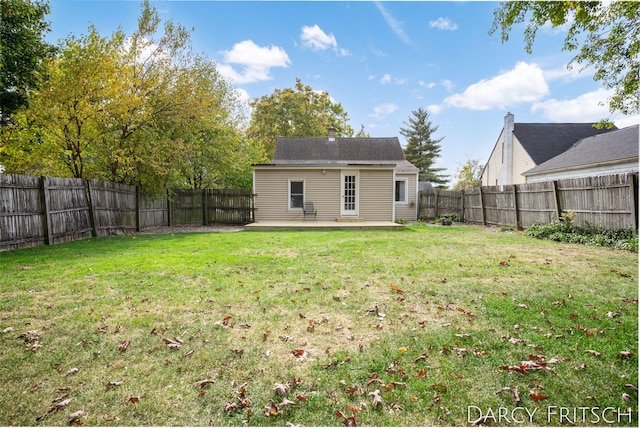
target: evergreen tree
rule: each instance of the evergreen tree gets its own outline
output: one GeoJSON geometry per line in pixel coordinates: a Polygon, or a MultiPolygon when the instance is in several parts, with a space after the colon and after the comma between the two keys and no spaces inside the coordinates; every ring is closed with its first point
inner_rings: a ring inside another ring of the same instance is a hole
{"type": "Polygon", "coordinates": [[[434,126],[429,119],[429,113],[421,107],[417,110],[412,112],[412,116],[410,116],[408,122],[403,122],[406,127],[400,129],[400,134],[406,138],[406,146],[404,150],[405,158],[419,169],[419,181],[426,181],[442,185],[448,183],[448,176],[439,174],[445,168],[434,168],[435,162],[440,153],[440,143],[444,138],[435,139],[431,136],[437,131],[438,126],[434,126]]]}

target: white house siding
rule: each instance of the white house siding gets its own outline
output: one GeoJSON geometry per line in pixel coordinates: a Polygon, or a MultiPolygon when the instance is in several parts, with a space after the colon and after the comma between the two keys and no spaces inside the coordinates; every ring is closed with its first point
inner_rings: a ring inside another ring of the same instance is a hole
{"type": "Polygon", "coordinates": [[[484,169],[482,177],[482,186],[492,186],[497,184],[499,175],[502,165],[503,134],[503,131],[499,137],[487,163],[484,169]]]}
{"type": "MultiPolygon", "coordinates": [[[[526,182],[526,178],[521,174],[526,171],[535,167],[536,165],[514,134],[513,138],[512,161],[512,170],[510,173],[506,171],[502,175],[511,174],[511,184],[521,184],[526,182]]],[[[482,181],[482,186],[492,186],[505,184],[500,179],[501,171],[503,167],[503,153],[504,131],[502,131],[498,140],[483,172],[482,181]]]]}
{"type": "Polygon", "coordinates": [[[560,170],[544,172],[534,175],[527,176],[527,182],[530,183],[551,181],[586,177],[623,174],[632,173],[638,173],[639,167],[637,160],[629,162],[613,165],[605,165],[571,169],[560,170]]]}
{"type": "Polygon", "coordinates": [[[409,221],[417,221],[417,215],[418,193],[417,195],[418,178],[418,174],[408,174],[396,173],[396,180],[407,178],[407,204],[395,204],[395,219],[403,219],[409,221]]]}
{"type": "Polygon", "coordinates": [[[527,171],[537,166],[533,160],[515,136],[513,137],[513,161],[512,184],[522,184],[527,182],[526,176],[521,175],[526,171],[527,171]]]}

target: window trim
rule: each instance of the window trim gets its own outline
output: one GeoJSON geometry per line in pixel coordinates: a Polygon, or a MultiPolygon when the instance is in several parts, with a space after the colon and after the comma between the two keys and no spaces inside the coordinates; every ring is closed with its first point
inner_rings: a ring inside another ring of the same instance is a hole
{"type": "Polygon", "coordinates": [[[302,211],[304,207],[304,204],[306,192],[306,181],[303,179],[289,179],[288,182],[288,203],[287,201],[289,211],[302,211]],[[302,205],[299,207],[292,207],[292,196],[291,187],[292,183],[302,183],[302,205]]]}
{"type": "Polygon", "coordinates": [[[398,178],[396,177],[394,181],[394,203],[398,205],[404,205],[408,204],[408,189],[409,191],[408,182],[408,178],[398,178]],[[403,182],[404,184],[404,199],[400,200],[398,200],[397,189],[397,183],[399,182],[403,182]]]}

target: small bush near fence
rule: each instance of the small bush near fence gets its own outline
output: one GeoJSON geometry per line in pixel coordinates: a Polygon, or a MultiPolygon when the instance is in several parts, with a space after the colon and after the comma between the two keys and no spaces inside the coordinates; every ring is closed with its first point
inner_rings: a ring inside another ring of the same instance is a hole
{"type": "Polygon", "coordinates": [[[623,229],[605,230],[591,225],[583,226],[578,226],[568,219],[561,221],[555,221],[551,223],[543,225],[535,225],[528,228],[524,231],[525,235],[533,238],[550,240],[559,242],[563,242],[610,247],[637,252],[638,250],[638,240],[633,229],[623,229]]]}

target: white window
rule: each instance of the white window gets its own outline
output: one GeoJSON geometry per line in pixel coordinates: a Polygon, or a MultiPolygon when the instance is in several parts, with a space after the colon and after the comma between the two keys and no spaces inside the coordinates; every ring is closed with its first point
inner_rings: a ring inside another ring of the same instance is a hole
{"type": "Polygon", "coordinates": [[[289,209],[302,209],[304,202],[304,180],[289,180],[289,209]]]}
{"type": "Polygon", "coordinates": [[[395,184],[395,202],[399,204],[406,204],[407,202],[408,179],[396,179],[395,184]]]}

